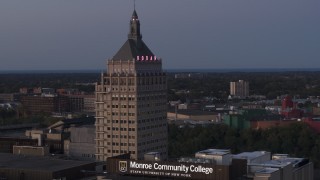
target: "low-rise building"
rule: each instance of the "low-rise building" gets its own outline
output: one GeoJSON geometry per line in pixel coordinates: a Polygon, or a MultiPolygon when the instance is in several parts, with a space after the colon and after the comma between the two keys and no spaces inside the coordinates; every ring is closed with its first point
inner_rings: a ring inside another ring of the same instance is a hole
{"type": "Polygon", "coordinates": [[[151,177],[175,179],[194,179],[227,180],[236,180],[240,179],[253,180],[313,180],[313,163],[306,159],[302,158],[293,158],[283,154],[276,154],[271,157],[271,153],[266,151],[244,152],[236,155],[232,155],[229,150],[221,149],[207,149],[196,153],[194,157],[184,157],[179,159],[178,162],[172,161],[137,160],[130,160],[130,154],[124,154],[119,156],[108,158],[107,163],[107,169],[110,175],[115,175],[116,179],[123,179],[123,174],[127,177],[135,177],[146,178],[151,177]]]}
{"type": "Polygon", "coordinates": [[[43,95],[35,96],[27,95],[21,97],[21,102],[22,104],[28,112],[28,113],[33,114],[42,113],[46,113],[50,114],[54,112],[67,112],[69,111],[68,107],[68,101],[67,97],[63,96],[53,95],[47,95],[41,96],[43,95]]]}
{"type": "Polygon", "coordinates": [[[3,102],[11,102],[15,101],[15,94],[0,94],[0,103],[3,102]]]}
{"type": "Polygon", "coordinates": [[[248,173],[248,177],[253,177],[254,180],[313,180],[314,172],[313,163],[308,160],[309,159],[299,158],[294,158],[286,156],[281,155],[280,157],[277,154],[273,155],[272,160],[267,161],[262,163],[249,163],[248,166],[253,169],[257,169],[256,171],[249,174],[248,173]]]}
{"type": "Polygon", "coordinates": [[[0,179],[15,179],[38,180],[67,179],[77,179],[82,178],[86,176],[85,172],[95,172],[95,162],[89,162],[69,160],[65,160],[46,157],[26,156],[7,154],[0,153],[0,179]]]}
{"type": "Polygon", "coordinates": [[[68,156],[74,157],[81,160],[88,160],[95,161],[95,140],[94,142],[95,136],[95,126],[93,125],[84,125],[86,126],[82,126],[76,127],[77,126],[71,127],[69,128],[70,136],[70,138],[64,141],[64,154],[68,156]]]}
{"type": "Polygon", "coordinates": [[[230,165],[232,161],[232,155],[230,151],[231,150],[219,149],[209,149],[201,151],[195,153],[195,158],[200,158],[212,160],[217,164],[220,165],[230,165]]]}

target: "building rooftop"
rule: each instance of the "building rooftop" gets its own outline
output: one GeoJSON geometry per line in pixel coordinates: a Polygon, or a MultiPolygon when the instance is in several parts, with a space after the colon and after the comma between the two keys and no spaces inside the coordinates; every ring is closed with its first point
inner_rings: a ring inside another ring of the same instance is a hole
{"type": "Polygon", "coordinates": [[[243,152],[239,154],[235,155],[233,155],[233,158],[238,159],[254,159],[261,156],[266,154],[267,153],[269,152],[265,151],[255,151],[253,152],[243,152]]]}
{"type": "Polygon", "coordinates": [[[280,169],[276,168],[266,168],[256,171],[256,173],[263,174],[272,174],[272,173],[277,171],[280,169]]]}
{"type": "MultiPolygon", "coordinates": [[[[130,21],[130,31],[128,35],[128,39],[115,55],[113,56],[112,60],[125,60],[123,61],[132,60],[138,58],[138,56],[142,58],[150,57],[150,61],[152,56],[154,59],[154,55],[148,47],[142,40],[142,36],[140,33],[140,24],[137,13],[134,9],[134,11],[132,17],[130,21]]],[[[149,59],[145,59],[143,60],[147,60],[149,59]]]]}
{"type": "Polygon", "coordinates": [[[137,42],[131,39],[128,39],[115,55],[112,59],[115,60],[132,60],[137,58],[137,56],[143,56],[154,57],[154,55],[144,42],[141,39],[140,41],[140,45],[137,44],[137,42]]]}
{"type": "Polygon", "coordinates": [[[2,168],[25,169],[32,169],[40,171],[51,171],[53,172],[75,167],[83,165],[90,164],[95,163],[93,162],[87,162],[81,161],[67,160],[57,159],[50,157],[41,157],[29,156],[15,155],[4,153],[0,153],[0,169],[2,168]]]}
{"type": "Polygon", "coordinates": [[[156,155],[160,153],[158,152],[148,152],[144,154],[148,155],[156,155]]]}
{"type": "Polygon", "coordinates": [[[80,118],[70,119],[66,119],[59,121],[56,123],[48,127],[48,129],[51,129],[59,127],[68,128],[74,125],[75,126],[92,125],[94,125],[95,121],[96,120],[92,117],[89,117],[85,118],[80,118]]]}
{"type": "Polygon", "coordinates": [[[224,149],[208,149],[206,150],[200,151],[195,154],[213,155],[223,155],[230,154],[230,150],[224,149]]]}
{"type": "Polygon", "coordinates": [[[304,158],[292,158],[288,157],[290,158],[282,158],[280,159],[267,161],[263,163],[258,164],[254,163],[248,165],[258,166],[271,167],[281,167],[281,168],[286,166],[290,164],[292,164],[293,167],[299,167],[305,164],[309,163],[309,160],[304,158]]]}

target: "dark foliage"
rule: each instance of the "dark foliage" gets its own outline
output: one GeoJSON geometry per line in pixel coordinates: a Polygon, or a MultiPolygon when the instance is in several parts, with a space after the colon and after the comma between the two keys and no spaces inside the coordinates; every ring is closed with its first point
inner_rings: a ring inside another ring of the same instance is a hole
{"type": "Polygon", "coordinates": [[[59,88],[76,88],[81,91],[88,92],[94,92],[94,85],[86,85],[83,83],[93,83],[98,82],[99,78],[99,74],[95,73],[63,73],[53,74],[0,74],[0,93],[14,93],[19,92],[19,88],[26,87],[31,88],[35,87],[59,88]]]}
{"type": "Polygon", "coordinates": [[[320,94],[320,72],[259,72],[237,73],[207,73],[204,79],[175,79],[172,73],[168,75],[168,100],[176,100],[180,99],[183,101],[187,98],[191,99],[206,96],[211,96],[216,97],[219,99],[226,99],[229,94],[229,82],[233,81],[237,81],[241,79],[250,82],[250,94],[266,95],[269,98],[275,98],[283,94],[298,95],[302,97],[312,96],[320,94]],[[184,94],[174,95],[173,90],[177,91],[180,90],[188,90],[189,94],[184,94]]]}
{"type": "Polygon", "coordinates": [[[276,127],[265,130],[254,130],[250,129],[242,130],[237,130],[222,124],[220,125],[213,125],[205,127],[200,126],[193,128],[185,127],[187,128],[180,128],[175,125],[169,125],[169,154],[170,158],[177,158],[183,156],[192,156],[195,152],[209,148],[224,149],[230,149],[234,153],[238,153],[246,151],[250,151],[265,150],[274,153],[284,153],[292,156],[309,158],[314,162],[316,167],[320,167],[320,136],[311,130],[307,125],[301,123],[297,123],[286,127],[276,127]]]}

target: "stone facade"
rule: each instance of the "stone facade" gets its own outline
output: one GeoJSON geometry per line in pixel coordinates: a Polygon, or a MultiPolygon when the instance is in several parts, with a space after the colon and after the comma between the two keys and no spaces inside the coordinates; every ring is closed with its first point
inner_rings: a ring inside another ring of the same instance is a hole
{"type": "Polygon", "coordinates": [[[161,59],[155,57],[142,40],[140,32],[140,25],[138,17],[134,10],[130,24],[130,30],[127,41],[113,58],[108,60],[106,73],[101,74],[101,81],[96,84],[96,157],[98,161],[105,161],[109,157],[116,156],[121,154],[130,153],[132,159],[143,159],[145,153],[150,152],[160,152],[162,160],[167,158],[167,94],[166,74],[163,72],[161,59]]]}

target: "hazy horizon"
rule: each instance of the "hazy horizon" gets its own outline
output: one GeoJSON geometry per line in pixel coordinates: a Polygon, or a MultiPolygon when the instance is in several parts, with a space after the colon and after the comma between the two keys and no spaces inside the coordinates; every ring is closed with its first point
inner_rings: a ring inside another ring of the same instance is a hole
{"type": "MultiPolygon", "coordinates": [[[[182,69],[184,68],[176,69],[165,68],[163,69],[165,72],[172,73],[261,73],[267,73],[298,72],[320,72],[320,68],[244,68],[214,69],[204,69],[206,68],[198,69],[182,69]]],[[[0,74],[58,74],[79,73],[97,73],[106,72],[106,71],[105,67],[104,69],[79,69],[51,70],[18,70],[0,70],[0,74]]]]}

